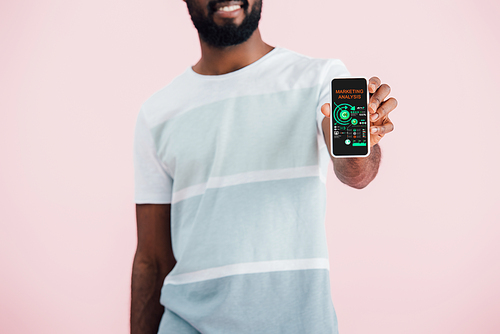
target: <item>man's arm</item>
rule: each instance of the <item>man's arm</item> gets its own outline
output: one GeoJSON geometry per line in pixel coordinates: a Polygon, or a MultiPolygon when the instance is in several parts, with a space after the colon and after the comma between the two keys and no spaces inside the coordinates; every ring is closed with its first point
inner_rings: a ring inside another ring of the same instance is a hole
{"type": "MultiPolygon", "coordinates": [[[[389,113],[397,107],[397,100],[393,98],[386,99],[390,92],[390,87],[385,84],[381,84],[380,78],[374,77],[370,79],[368,89],[371,94],[368,109],[370,113],[371,129],[370,141],[371,151],[369,157],[355,158],[336,158],[331,156],[333,163],[335,173],[340,181],[354,188],[361,189],[367,186],[377,175],[381,159],[381,150],[378,144],[385,134],[391,132],[395,127],[388,117],[389,113]]],[[[325,141],[329,152],[331,152],[330,143],[330,104],[326,103],[320,108],[325,117],[322,122],[322,127],[325,141]]]]}
{"type": "Polygon", "coordinates": [[[137,230],[138,238],[136,254],[133,262],[131,296],[131,334],[157,334],[164,308],[159,302],[161,289],[166,275],[172,270],[176,263],[173,253],[171,244],[170,221],[171,204],[136,204],[137,230]]]}

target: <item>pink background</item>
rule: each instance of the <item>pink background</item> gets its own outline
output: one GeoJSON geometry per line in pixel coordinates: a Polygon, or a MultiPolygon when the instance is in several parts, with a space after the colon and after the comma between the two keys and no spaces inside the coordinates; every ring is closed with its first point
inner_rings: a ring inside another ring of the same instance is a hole
{"type": "MultiPolygon", "coordinates": [[[[448,333],[500,333],[500,246],[499,148],[500,12],[499,1],[400,1],[265,0],[261,30],[266,41],[312,56],[342,59],[353,75],[378,76],[391,85],[400,105],[392,116],[397,130],[382,140],[384,158],[378,178],[367,188],[360,192],[343,185],[330,173],[328,183],[328,211],[326,223],[331,259],[332,298],[337,311],[341,333],[427,334],[448,333]]],[[[128,333],[130,269],[136,241],[132,155],[133,127],[141,103],[200,57],[197,37],[182,0],[159,1],[101,0],[73,1],[53,0],[1,2],[0,7],[0,158],[0,333],[128,333]]]]}

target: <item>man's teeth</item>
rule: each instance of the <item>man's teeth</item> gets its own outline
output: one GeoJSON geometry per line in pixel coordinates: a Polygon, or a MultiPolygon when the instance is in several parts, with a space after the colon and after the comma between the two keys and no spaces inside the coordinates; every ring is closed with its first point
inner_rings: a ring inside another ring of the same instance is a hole
{"type": "Polygon", "coordinates": [[[231,6],[227,6],[219,8],[219,11],[229,12],[232,11],[242,8],[241,7],[240,5],[233,5],[231,6]]]}

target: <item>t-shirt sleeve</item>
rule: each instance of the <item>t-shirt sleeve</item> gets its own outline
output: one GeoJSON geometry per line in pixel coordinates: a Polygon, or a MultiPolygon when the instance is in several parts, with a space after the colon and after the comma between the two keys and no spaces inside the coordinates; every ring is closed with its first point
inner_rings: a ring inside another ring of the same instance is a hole
{"type": "Polygon", "coordinates": [[[319,103],[316,112],[318,129],[322,134],[322,123],[324,116],[321,110],[321,106],[326,103],[331,103],[331,87],[330,87],[332,79],[336,77],[346,77],[350,76],[350,74],[343,62],[337,59],[330,59],[325,67],[321,77],[319,103]]]}
{"type": "Polygon", "coordinates": [[[166,204],[171,203],[172,195],[172,186],[173,180],[167,172],[163,162],[159,159],[154,141],[143,110],[142,108],[138,115],[135,128],[133,151],[135,189],[134,198],[136,204],[166,204]]]}

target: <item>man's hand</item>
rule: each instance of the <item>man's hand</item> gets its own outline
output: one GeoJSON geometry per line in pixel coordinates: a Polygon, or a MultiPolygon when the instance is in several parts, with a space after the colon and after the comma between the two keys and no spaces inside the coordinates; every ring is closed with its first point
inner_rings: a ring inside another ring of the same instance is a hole
{"type": "MultiPolygon", "coordinates": [[[[381,84],[381,80],[377,77],[373,77],[369,79],[368,89],[370,96],[368,108],[370,115],[370,147],[372,147],[378,143],[384,136],[386,134],[394,130],[394,126],[388,116],[390,112],[396,108],[397,104],[397,100],[393,98],[386,99],[392,89],[386,84],[381,84]]],[[[322,113],[329,119],[331,113],[330,104],[326,103],[321,108],[322,113]]]]}
{"type": "Polygon", "coordinates": [[[377,77],[372,77],[369,81],[368,89],[370,94],[370,98],[368,108],[370,115],[371,126],[370,131],[371,134],[370,139],[370,144],[372,147],[379,142],[386,133],[393,131],[394,127],[388,116],[390,112],[397,107],[397,100],[393,98],[386,99],[392,89],[386,84],[381,84],[381,80],[377,77]]]}

